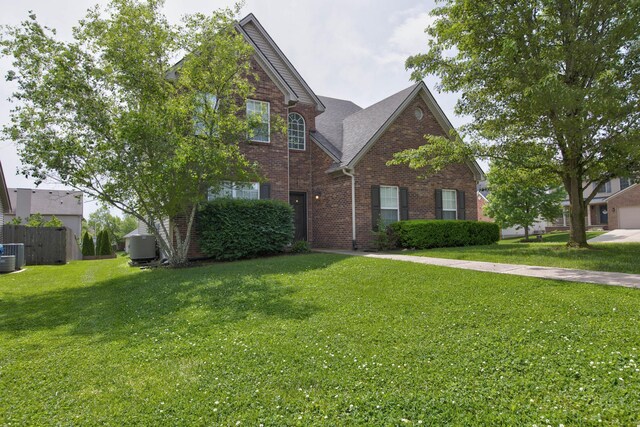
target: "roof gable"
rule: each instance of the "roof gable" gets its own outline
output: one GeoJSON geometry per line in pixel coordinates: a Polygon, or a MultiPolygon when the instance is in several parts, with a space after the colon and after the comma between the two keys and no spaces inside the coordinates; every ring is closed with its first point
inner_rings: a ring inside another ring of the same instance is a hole
{"type": "MultiPolygon", "coordinates": [[[[321,97],[327,106],[327,110],[316,118],[317,133],[336,147],[341,153],[339,168],[353,168],[366,153],[395,120],[417,96],[420,96],[445,133],[448,134],[454,128],[437,103],[429,90],[423,82],[419,82],[365,109],[361,109],[349,101],[321,97]],[[356,107],[349,110],[349,104],[356,107]]],[[[475,160],[471,160],[467,163],[477,181],[484,179],[484,173],[475,160]]]]}
{"type": "Polygon", "coordinates": [[[284,84],[289,99],[294,102],[298,101],[316,106],[317,111],[324,111],[325,107],[322,102],[311,89],[258,21],[253,14],[249,14],[239,22],[237,27],[240,32],[254,48],[263,65],[266,65],[269,70],[265,70],[277,83],[284,84]]]}

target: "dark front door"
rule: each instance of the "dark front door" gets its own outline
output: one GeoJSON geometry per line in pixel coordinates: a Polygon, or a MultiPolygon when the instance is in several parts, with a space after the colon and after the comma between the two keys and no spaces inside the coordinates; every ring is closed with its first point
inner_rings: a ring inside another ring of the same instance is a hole
{"type": "Polygon", "coordinates": [[[599,209],[600,223],[601,224],[605,225],[608,224],[608,216],[607,205],[600,205],[599,209]]]}
{"type": "Polygon", "coordinates": [[[294,239],[296,241],[303,240],[307,241],[307,216],[306,193],[291,192],[290,195],[290,203],[294,210],[294,226],[295,230],[294,239]]]}

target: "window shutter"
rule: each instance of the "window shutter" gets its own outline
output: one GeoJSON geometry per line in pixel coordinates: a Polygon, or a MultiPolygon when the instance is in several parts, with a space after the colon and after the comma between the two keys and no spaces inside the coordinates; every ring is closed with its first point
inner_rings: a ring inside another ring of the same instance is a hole
{"type": "Polygon", "coordinates": [[[457,191],[457,219],[460,220],[465,220],[465,192],[463,191],[457,191]]]}
{"type": "Polygon", "coordinates": [[[400,216],[400,220],[407,220],[409,219],[408,196],[408,188],[404,187],[399,188],[400,216]]]}
{"type": "Polygon", "coordinates": [[[440,189],[436,189],[435,192],[435,218],[438,219],[442,219],[443,214],[442,210],[443,206],[442,199],[442,190],[440,189]]]}
{"type": "Polygon", "coordinates": [[[380,216],[380,208],[381,204],[380,199],[380,186],[375,186],[375,185],[371,187],[371,200],[372,222],[372,230],[378,231],[378,223],[380,216]]]}
{"type": "Polygon", "coordinates": [[[270,184],[268,183],[261,183],[260,186],[260,199],[270,199],[270,184]]]}

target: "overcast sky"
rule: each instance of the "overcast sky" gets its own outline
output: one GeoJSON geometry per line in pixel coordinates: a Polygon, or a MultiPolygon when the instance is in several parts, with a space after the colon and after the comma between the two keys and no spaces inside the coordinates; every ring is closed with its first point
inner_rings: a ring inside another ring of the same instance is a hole
{"type": "MultiPolygon", "coordinates": [[[[402,0],[326,0],[322,1],[296,0],[247,0],[241,15],[253,13],[316,94],[350,100],[362,107],[366,107],[410,85],[410,73],[404,69],[404,61],[408,56],[425,50],[427,37],[423,31],[430,22],[429,11],[435,7],[434,1],[402,0]]],[[[40,23],[57,29],[60,37],[68,39],[72,28],[91,6],[105,1],[87,0],[69,0],[60,2],[48,0],[20,0],[3,3],[0,24],[16,25],[27,17],[29,9],[35,12],[40,23]]],[[[195,12],[207,13],[221,7],[231,6],[233,1],[211,0],[166,0],[165,11],[170,21],[177,22],[182,15],[195,12]]],[[[14,144],[4,140],[0,145],[0,157],[9,187],[34,187],[33,183],[16,173],[19,162],[14,144]]],[[[0,58],[0,125],[8,123],[11,106],[7,99],[15,88],[4,81],[4,76],[11,66],[10,59],[0,58]]],[[[467,120],[455,116],[453,110],[457,96],[435,91],[433,79],[427,79],[426,83],[455,127],[462,124],[467,120]]],[[[95,203],[85,203],[85,217],[95,209],[95,203]]],[[[39,188],[62,188],[53,182],[43,183],[39,188]]]]}

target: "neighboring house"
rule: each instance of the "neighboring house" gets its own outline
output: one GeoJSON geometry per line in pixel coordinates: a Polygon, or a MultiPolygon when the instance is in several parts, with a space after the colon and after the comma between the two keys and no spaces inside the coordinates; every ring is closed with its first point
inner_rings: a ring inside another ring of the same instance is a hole
{"type": "Polygon", "coordinates": [[[24,225],[30,215],[38,213],[42,215],[45,221],[49,221],[53,215],[63,222],[65,226],[71,229],[77,237],[81,235],[83,210],[83,193],[78,191],[17,188],[19,189],[9,189],[9,195],[12,211],[5,215],[5,222],[8,222],[17,217],[21,218],[24,225]]]}
{"type": "Polygon", "coordinates": [[[4,242],[3,241],[3,226],[6,220],[5,217],[6,214],[10,213],[11,209],[11,202],[8,189],[6,185],[6,181],[4,175],[1,162],[0,163],[0,243],[4,242]]]}
{"type": "MultiPolygon", "coordinates": [[[[586,219],[588,228],[600,228],[608,230],[619,229],[640,229],[640,184],[634,182],[628,178],[614,178],[600,187],[598,192],[588,205],[586,219]]],[[[570,200],[566,199],[562,204],[565,208],[562,217],[547,225],[547,230],[556,230],[569,229],[570,223],[568,209],[570,200]]],[[[595,184],[591,184],[583,193],[586,198],[595,188],[595,184]]]]}
{"type": "MultiPolygon", "coordinates": [[[[216,197],[223,195],[242,198],[270,198],[289,202],[294,207],[295,239],[309,241],[312,246],[334,248],[366,248],[371,245],[372,232],[380,217],[386,223],[404,219],[477,219],[476,183],[485,176],[475,161],[450,166],[426,180],[407,166],[386,166],[394,153],[425,144],[424,134],[447,135],[453,127],[424,83],[417,83],[367,108],[362,108],[351,101],[319,96],[313,92],[254,16],[250,14],[239,22],[236,28],[255,49],[253,71],[260,77],[254,84],[257,91],[247,103],[247,111],[263,113],[264,123],[252,140],[242,144],[241,149],[247,159],[258,162],[266,183],[228,183],[216,197]],[[288,123],[288,133],[284,135],[271,131],[269,124],[272,116],[278,116],[288,123]]],[[[198,249],[195,227],[189,257],[203,256],[198,249]]],[[[171,225],[186,230],[184,218],[175,218],[171,225]]]]}

